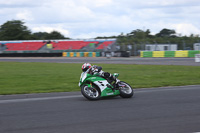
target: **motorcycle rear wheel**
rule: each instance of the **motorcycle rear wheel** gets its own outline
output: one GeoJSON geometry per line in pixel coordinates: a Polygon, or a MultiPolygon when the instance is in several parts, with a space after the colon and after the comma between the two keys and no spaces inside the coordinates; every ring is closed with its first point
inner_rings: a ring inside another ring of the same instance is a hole
{"type": "Polygon", "coordinates": [[[131,98],[134,94],[134,92],[132,88],[128,83],[122,81],[121,80],[119,84],[122,85],[124,85],[124,87],[120,87],[119,89],[120,93],[120,96],[123,98],[131,98]]]}
{"type": "Polygon", "coordinates": [[[89,100],[96,100],[100,99],[100,95],[101,97],[100,92],[98,88],[94,86],[92,87],[88,87],[87,85],[83,85],[81,88],[81,92],[83,96],[89,100]]]}

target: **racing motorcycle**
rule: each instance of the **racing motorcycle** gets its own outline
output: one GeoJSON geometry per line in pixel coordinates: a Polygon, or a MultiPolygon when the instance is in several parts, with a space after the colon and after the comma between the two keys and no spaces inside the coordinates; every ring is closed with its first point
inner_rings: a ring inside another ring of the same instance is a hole
{"type": "MultiPolygon", "coordinates": [[[[84,72],[82,73],[80,77],[79,85],[81,88],[81,92],[83,96],[89,100],[98,100],[103,97],[117,96],[121,96],[123,98],[130,98],[133,96],[134,92],[132,88],[128,83],[121,81],[120,81],[117,83],[115,83],[115,81],[112,82],[100,76],[99,76],[98,72],[96,75],[95,73],[91,71],[91,68],[84,72]]],[[[120,75],[118,73],[114,73],[113,76],[115,76],[116,78],[120,75]]]]}

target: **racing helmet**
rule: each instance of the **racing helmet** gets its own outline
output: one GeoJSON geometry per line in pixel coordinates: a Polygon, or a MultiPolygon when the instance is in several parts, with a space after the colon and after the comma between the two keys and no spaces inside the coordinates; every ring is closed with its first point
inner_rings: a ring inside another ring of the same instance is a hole
{"type": "Polygon", "coordinates": [[[88,70],[91,66],[91,64],[89,63],[84,63],[82,66],[82,71],[84,72],[88,70]]]}

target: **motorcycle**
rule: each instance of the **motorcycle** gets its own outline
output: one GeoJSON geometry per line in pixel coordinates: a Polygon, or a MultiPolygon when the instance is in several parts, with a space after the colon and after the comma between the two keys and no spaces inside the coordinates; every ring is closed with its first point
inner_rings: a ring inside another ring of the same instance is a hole
{"type": "MultiPolygon", "coordinates": [[[[131,86],[127,83],[123,81],[119,81],[117,84],[113,81],[114,82],[111,82],[102,77],[98,75],[98,73],[96,74],[91,71],[91,68],[84,72],[82,73],[80,77],[79,85],[81,88],[81,92],[83,96],[89,100],[99,100],[100,98],[114,96],[120,96],[123,98],[131,98],[134,94],[134,92],[131,86]]],[[[118,73],[114,73],[113,76],[115,76],[116,78],[120,75],[118,73]]]]}

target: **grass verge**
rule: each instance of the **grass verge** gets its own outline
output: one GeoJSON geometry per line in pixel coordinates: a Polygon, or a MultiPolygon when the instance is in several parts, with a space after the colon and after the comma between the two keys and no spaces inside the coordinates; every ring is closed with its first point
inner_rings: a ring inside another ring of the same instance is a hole
{"type": "MultiPolygon", "coordinates": [[[[81,72],[81,64],[56,63],[32,63],[10,62],[0,62],[0,95],[11,94],[39,93],[52,92],[80,91],[78,84],[81,72]]],[[[200,84],[200,66],[178,66],[144,65],[135,65],[113,64],[96,64],[102,66],[104,71],[107,71],[112,73],[116,72],[120,73],[119,79],[128,83],[134,88],[146,88],[153,87],[170,86],[174,86],[191,85],[200,84]]]]}

